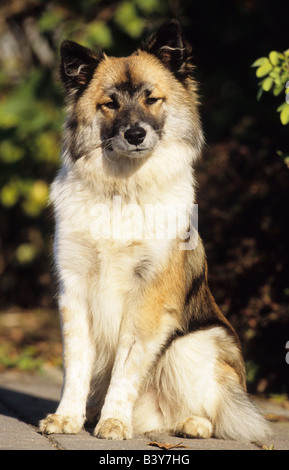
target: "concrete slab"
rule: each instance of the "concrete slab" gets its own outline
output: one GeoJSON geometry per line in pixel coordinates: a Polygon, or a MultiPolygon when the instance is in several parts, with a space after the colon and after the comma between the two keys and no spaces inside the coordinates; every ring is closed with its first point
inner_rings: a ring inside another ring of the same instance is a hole
{"type": "Polygon", "coordinates": [[[169,443],[173,448],[165,449],[166,453],[176,452],[181,456],[192,450],[256,450],[273,448],[277,450],[289,450],[289,411],[266,400],[257,400],[259,406],[267,416],[271,416],[273,435],[267,442],[259,443],[254,443],[214,439],[185,439],[154,433],[147,435],[135,436],[132,440],[122,441],[98,440],[92,434],[92,429],[87,428],[77,435],[58,435],[44,436],[38,433],[38,422],[48,413],[55,411],[60,397],[62,378],[61,372],[52,370],[42,375],[10,372],[0,374],[0,449],[13,450],[98,450],[100,459],[107,451],[114,452],[142,451],[142,455],[153,455],[161,451],[160,443],[169,443]],[[154,442],[159,444],[149,445],[154,442]]]}

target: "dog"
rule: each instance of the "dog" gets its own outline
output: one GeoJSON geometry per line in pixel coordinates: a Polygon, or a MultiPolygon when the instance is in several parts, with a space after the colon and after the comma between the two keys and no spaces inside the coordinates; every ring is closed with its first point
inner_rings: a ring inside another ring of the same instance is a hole
{"type": "Polygon", "coordinates": [[[264,439],[268,432],[267,422],[250,400],[246,391],[245,369],[239,340],[234,329],[218,308],[209,289],[205,250],[195,227],[188,229],[192,207],[195,203],[195,184],[194,165],[201,155],[204,139],[199,115],[198,88],[193,76],[191,47],[184,38],[179,23],[173,20],[165,24],[128,57],[109,57],[103,52],[95,52],[71,41],[64,41],[61,47],[61,78],[66,89],[67,113],[64,129],[61,167],[51,187],[51,201],[56,221],[54,250],[55,270],[59,284],[58,295],[63,341],[64,375],[61,399],[55,414],[49,414],[39,423],[41,433],[78,433],[87,421],[97,423],[93,433],[97,438],[122,440],[132,438],[135,433],[159,431],[192,438],[207,438],[212,437],[253,441],[264,439]],[[180,207],[180,214],[173,230],[176,214],[180,207]]]}

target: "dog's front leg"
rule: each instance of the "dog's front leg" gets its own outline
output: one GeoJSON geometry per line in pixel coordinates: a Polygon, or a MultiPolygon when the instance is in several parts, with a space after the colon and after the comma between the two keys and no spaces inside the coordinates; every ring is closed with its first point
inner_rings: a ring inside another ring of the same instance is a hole
{"type": "Polygon", "coordinates": [[[86,403],[89,390],[93,360],[95,355],[91,339],[88,315],[85,299],[81,296],[77,294],[77,290],[73,289],[70,294],[62,297],[60,303],[60,311],[64,353],[64,376],[61,400],[55,414],[50,414],[40,422],[40,431],[47,434],[58,433],[74,434],[79,432],[83,425],[85,420],[86,403]]]}
{"type": "Polygon", "coordinates": [[[96,437],[107,439],[119,439],[119,440],[131,438],[133,434],[132,424],[133,412],[134,406],[144,380],[150,372],[153,365],[156,359],[167,339],[172,333],[176,327],[177,320],[174,313],[165,311],[164,306],[158,304],[156,312],[149,304],[146,309],[140,309],[137,315],[128,317],[122,324],[119,343],[112,373],[111,380],[102,410],[99,422],[96,427],[94,433],[96,437]],[[151,318],[146,318],[149,314],[151,318]]]}
{"type": "Polygon", "coordinates": [[[132,417],[133,409],[142,381],[154,359],[156,346],[143,341],[134,334],[121,337],[114,365],[110,384],[101,413],[100,420],[94,431],[95,437],[107,439],[127,439],[132,437],[132,417]]]}

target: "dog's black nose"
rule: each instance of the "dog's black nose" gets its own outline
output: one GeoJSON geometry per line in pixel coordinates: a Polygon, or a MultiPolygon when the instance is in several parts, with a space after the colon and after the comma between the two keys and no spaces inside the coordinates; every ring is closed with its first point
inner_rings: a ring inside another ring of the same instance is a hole
{"type": "Polygon", "coordinates": [[[146,135],[146,130],[139,126],[134,126],[136,127],[130,127],[124,134],[125,139],[130,143],[128,144],[137,145],[138,145],[142,143],[143,142],[146,135]]]}

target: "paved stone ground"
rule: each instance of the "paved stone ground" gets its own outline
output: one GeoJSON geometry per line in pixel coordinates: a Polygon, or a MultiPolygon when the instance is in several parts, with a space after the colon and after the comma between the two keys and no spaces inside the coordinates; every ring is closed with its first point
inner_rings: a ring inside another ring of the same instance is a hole
{"type": "Polygon", "coordinates": [[[154,433],[147,435],[136,436],[132,440],[122,441],[99,440],[92,436],[91,429],[86,429],[77,435],[56,435],[44,436],[38,433],[37,424],[47,413],[55,411],[60,395],[62,378],[59,371],[53,370],[43,374],[34,374],[10,372],[5,372],[0,375],[0,449],[5,450],[87,450],[110,451],[126,451],[139,450],[151,455],[160,451],[160,447],[149,445],[152,441],[159,444],[166,443],[173,445],[172,450],[186,453],[191,450],[257,450],[274,448],[274,450],[289,450],[289,410],[267,400],[257,400],[259,406],[266,416],[270,417],[273,433],[267,442],[255,443],[213,439],[185,439],[154,433]],[[183,447],[177,447],[180,442],[183,447]]]}

